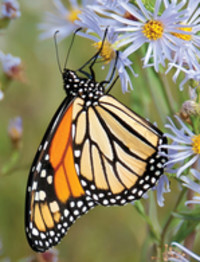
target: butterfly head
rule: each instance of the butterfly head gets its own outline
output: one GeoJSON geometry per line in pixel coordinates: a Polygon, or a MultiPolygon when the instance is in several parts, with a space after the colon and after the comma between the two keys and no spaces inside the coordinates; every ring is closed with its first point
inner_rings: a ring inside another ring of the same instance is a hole
{"type": "Polygon", "coordinates": [[[65,92],[66,90],[67,95],[74,97],[80,97],[85,101],[85,105],[90,105],[97,102],[102,95],[104,95],[104,86],[100,83],[88,78],[82,78],[77,75],[75,71],[67,69],[64,69],[63,74],[64,86],[65,92]]]}

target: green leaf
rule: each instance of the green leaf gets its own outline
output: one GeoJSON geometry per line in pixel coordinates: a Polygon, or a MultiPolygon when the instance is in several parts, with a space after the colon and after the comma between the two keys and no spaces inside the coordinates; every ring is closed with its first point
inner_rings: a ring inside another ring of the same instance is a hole
{"type": "Polygon", "coordinates": [[[146,216],[144,208],[141,202],[142,201],[135,201],[134,204],[134,206],[140,215],[145,219],[146,219],[146,216]]]}
{"type": "Polygon", "coordinates": [[[199,222],[200,221],[196,222],[198,221],[192,222],[194,221],[186,221],[188,220],[181,222],[179,225],[179,229],[176,234],[173,238],[173,241],[180,242],[182,241],[195,230],[199,222]]]}
{"type": "Polygon", "coordinates": [[[147,215],[143,206],[141,202],[142,201],[136,201],[135,203],[134,201],[134,206],[138,212],[143,218],[145,220],[149,227],[149,232],[151,237],[154,241],[159,242],[160,240],[160,235],[158,231],[154,228],[155,224],[154,221],[152,222],[151,218],[147,215]]]}
{"type": "Polygon", "coordinates": [[[160,234],[161,230],[161,229],[158,218],[157,213],[157,202],[155,200],[154,195],[152,190],[151,192],[149,192],[150,205],[149,206],[149,217],[151,221],[153,221],[155,231],[156,229],[157,234],[160,234]]]}
{"type": "Polygon", "coordinates": [[[191,221],[199,221],[200,224],[200,208],[196,208],[198,209],[195,209],[189,212],[184,212],[176,213],[174,212],[172,213],[174,217],[184,220],[191,221]]]}

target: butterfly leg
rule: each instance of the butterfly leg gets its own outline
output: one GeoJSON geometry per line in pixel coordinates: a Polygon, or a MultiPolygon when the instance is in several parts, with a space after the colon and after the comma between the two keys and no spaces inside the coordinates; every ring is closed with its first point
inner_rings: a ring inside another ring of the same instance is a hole
{"type": "Polygon", "coordinates": [[[111,75],[109,79],[107,80],[102,81],[101,84],[102,85],[108,84],[112,83],[111,84],[109,88],[106,93],[107,94],[109,93],[112,88],[115,84],[119,77],[119,75],[116,75],[118,76],[114,79],[113,83],[112,81],[114,77],[116,71],[116,67],[119,55],[119,53],[117,50],[116,53],[115,61],[111,75]]]}
{"type": "Polygon", "coordinates": [[[95,64],[97,59],[103,48],[103,47],[106,37],[108,29],[109,28],[106,28],[103,38],[101,47],[100,48],[96,53],[96,54],[89,59],[86,63],[77,70],[78,71],[84,74],[89,78],[95,81],[95,74],[93,68],[94,64],[95,64]],[[90,64],[89,68],[90,70],[90,74],[83,70],[83,68],[87,66],[89,64],[90,64]]]}

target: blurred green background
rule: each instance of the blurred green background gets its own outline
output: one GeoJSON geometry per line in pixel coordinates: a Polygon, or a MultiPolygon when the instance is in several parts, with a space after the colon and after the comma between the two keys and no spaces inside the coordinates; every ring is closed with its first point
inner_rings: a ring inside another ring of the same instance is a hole
{"type": "MultiPolygon", "coordinates": [[[[49,40],[41,41],[37,39],[39,34],[37,26],[42,20],[45,11],[51,10],[49,0],[28,1],[20,0],[21,17],[12,22],[6,30],[1,32],[0,43],[0,49],[5,53],[9,53],[22,59],[26,76],[26,84],[14,81],[6,91],[4,100],[0,102],[0,168],[9,163],[13,150],[7,132],[9,120],[16,116],[21,116],[23,120],[23,130],[22,146],[18,163],[11,172],[6,175],[0,174],[0,237],[3,247],[0,251],[0,260],[8,256],[12,261],[21,261],[34,254],[28,245],[24,231],[24,209],[26,185],[31,164],[39,144],[50,120],[65,95],[61,77],[56,60],[53,38],[49,40]]],[[[97,207],[77,221],[68,234],[56,248],[59,250],[59,261],[82,262],[108,262],[144,261],[143,256],[147,257],[147,261],[151,260],[147,252],[150,245],[150,238],[146,222],[142,219],[133,206],[130,204],[124,207],[97,207]]],[[[152,91],[147,91],[147,85],[143,85],[150,79],[140,77],[134,80],[134,91],[122,95],[119,81],[111,92],[118,99],[152,121],[156,121],[163,128],[163,120],[168,112],[164,104],[160,115],[150,95],[152,91]]],[[[88,47],[89,40],[79,39],[75,43],[70,56],[68,66],[73,69],[80,67],[95,51],[88,47]]],[[[171,193],[166,196],[165,208],[158,208],[159,222],[163,225],[171,207],[175,193],[171,193]]],[[[71,37],[58,44],[61,61],[63,65],[71,37]]],[[[149,200],[142,200],[147,209],[149,200]]],[[[103,74],[98,74],[100,80],[103,74]]]]}

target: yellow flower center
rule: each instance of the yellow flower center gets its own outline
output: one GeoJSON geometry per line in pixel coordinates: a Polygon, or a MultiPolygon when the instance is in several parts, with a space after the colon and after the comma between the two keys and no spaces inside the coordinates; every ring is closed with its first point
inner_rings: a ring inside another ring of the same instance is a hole
{"type": "Polygon", "coordinates": [[[164,28],[163,24],[159,21],[154,20],[150,20],[144,25],[142,33],[149,39],[152,40],[156,40],[162,37],[164,29],[164,28]]]}
{"type": "MultiPolygon", "coordinates": [[[[176,36],[176,37],[186,41],[190,41],[192,39],[192,35],[185,34],[179,33],[172,33],[172,35],[176,36]]],[[[191,32],[192,30],[192,28],[190,27],[186,27],[188,28],[176,28],[179,30],[187,32],[191,32]]]]}
{"type": "Polygon", "coordinates": [[[70,22],[74,23],[74,21],[79,20],[78,16],[81,12],[82,11],[78,9],[75,9],[71,10],[67,17],[67,18],[70,22]]]}
{"type": "Polygon", "coordinates": [[[198,135],[196,135],[192,137],[192,142],[193,140],[192,146],[192,150],[193,148],[194,153],[199,154],[200,154],[200,134],[198,135]]]}
{"type": "MultiPolygon", "coordinates": [[[[109,63],[115,56],[115,52],[111,43],[110,43],[106,40],[105,40],[102,48],[101,53],[100,53],[105,62],[105,63],[109,63]]],[[[94,47],[98,50],[100,49],[102,45],[102,41],[100,41],[98,42],[93,44],[94,47]]]]}

